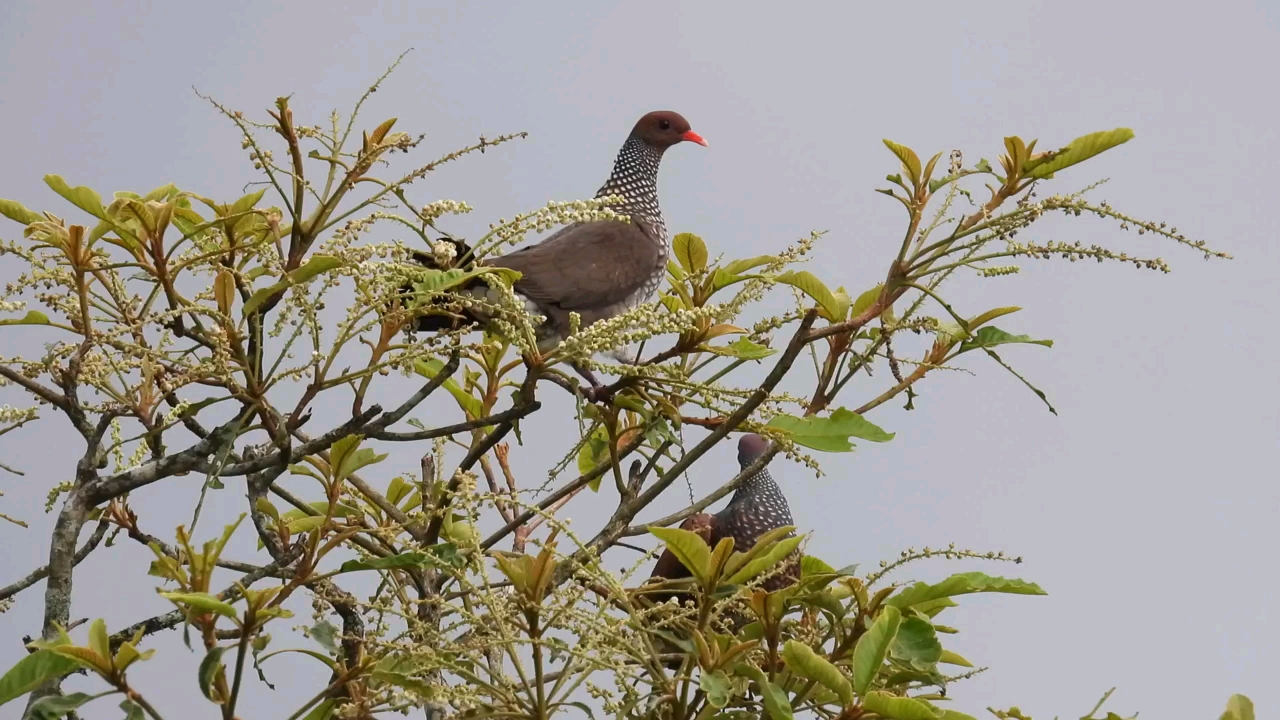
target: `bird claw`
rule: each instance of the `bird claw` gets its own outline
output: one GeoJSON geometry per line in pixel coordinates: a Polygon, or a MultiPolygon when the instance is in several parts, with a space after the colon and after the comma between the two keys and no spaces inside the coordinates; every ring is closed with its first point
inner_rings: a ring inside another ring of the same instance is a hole
{"type": "Polygon", "coordinates": [[[614,395],[614,391],[607,387],[599,384],[595,384],[583,390],[584,397],[588,402],[604,404],[609,403],[613,400],[614,395]]]}

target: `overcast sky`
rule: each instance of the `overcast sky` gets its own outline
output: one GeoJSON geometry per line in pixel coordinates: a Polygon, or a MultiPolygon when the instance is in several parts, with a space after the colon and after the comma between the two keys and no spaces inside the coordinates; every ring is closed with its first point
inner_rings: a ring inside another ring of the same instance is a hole
{"type": "MultiPolygon", "coordinates": [[[[71,215],[40,179],[49,172],[98,189],[146,191],[164,183],[230,200],[254,177],[235,130],[192,90],[258,115],[279,95],[291,93],[298,121],[315,125],[333,107],[346,108],[402,50],[417,48],[369,106],[366,126],[395,115],[437,155],[484,135],[527,129],[531,138],[467,160],[415,187],[415,200],[465,199],[477,212],[454,226],[465,236],[496,217],[595,192],[634,119],[650,109],[677,109],[711,145],[676,147],[664,161],[660,198],[671,229],[702,234],[714,251],[744,256],[770,252],[813,229],[829,229],[811,268],[831,283],[860,291],[878,282],[903,229],[900,205],[872,191],[897,167],[879,140],[887,136],[926,155],[958,147],[970,161],[997,156],[1005,134],[1039,137],[1047,149],[1086,132],[1127,125],[1137,139],[1060,177],[1051,187],[1066,192],[1107,176],[1113,179],[1096,197],[1144,218],[1164,220],[1237,256],[1235,261],[1206,263],[1193,253],[1091,221],[1047,225],[1039,238],[1104,243],[1168,259],[1170,276],[1111,265],[1046,263],[1001,280],[961,279],[950,295],[968,314],[1011,303],[1027,308],[1001,327],[1056,340],[1055,348],[1020,347],[1003,354],[1049,394],[1058,416],[990,362],[968,364],[979,374],[934,373],[910,414],[896,401],[871,416],[897,438],[830,461],[825,478],[780,462],[776,468],[800,526],[816,533],[811,551],[836,564],[872,564],[908,546],[955,544],[1023,555],[1024,565],[921,565],[918,576],[975,568],[1037,580],[1049,596],[964,598],[949,623],[965,630],[947,645],[992,671],[950,688],[960,710],[1016,705],[1037,717],[1077,717],[1115,685],[1111,710],[1150,717],[1215,718],[1232,692],[1250,693],[1265,716],[1280,665],[1275,617],[1278,489],[1277,270],[1274,193],[1280,5],[1265,2],[769,3],[580,2],[499,3],[10,1],[0,5],[0,136],[4,143],[0,196],[71,215]]],[[[0,476],[0,511],[29,520],[31,530],[0,523],[0,586],[45,563],[51,516],[40,510],[48,487],[69,477],[81,448],[56,421],[0,439],[0,460],[28,474],[0,476]]],[[[105,617],[113,629],[166,609],[145,576],[146,549],[122,545],[98,551],[78,573],[73,617],[105,617]]],[[[163,654],[130,674],[171,718],[196,697],[195,657],[170,633],[156,641],[163,654]]],[[[189,517],[194,485],[189,483],[134,498],[152,533],[166,537],[189,517]]],[[[21,656],[21,637],[39,630],[42,584],[22,595],[0,624],[0,666],[21,656]]],[[[273,693],[255,688],[253,717],[283,716],[322,679],[313,668],[289,668],[273,693]]],[[[693,481],[708,489],[732,475],[731,451],[714,455],[693,481]]],[[[232,517],[244,502],[235,488],[215,497],[214,518],[232,517]]],[[[118,717],[113,703],[86,717],[118,717]]],[[[575,518],[605,501],[574,506],[575,518]]],[[[26,401],[7,389],[3,403],[26,401]]]]}

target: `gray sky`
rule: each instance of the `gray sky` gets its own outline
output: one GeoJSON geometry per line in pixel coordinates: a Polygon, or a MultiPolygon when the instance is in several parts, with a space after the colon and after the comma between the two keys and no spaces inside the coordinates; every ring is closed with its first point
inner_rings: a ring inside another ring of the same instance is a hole
{"type": "MultiPolygon", "coordinates": [[[[1024,555],[1023,566],[918,566],[917,576],[974,568],[1036,580],[1050,596],[965,598],[951,622],[965,630],[948,645],[991,672],[951,688],[963,711],[1016,704],[1039,718],[1084,713],[1107,687],[1120,686],[1109,709],[1153,717],[1216,718],[1230,693],[1245,692],[1263,704],[1280,666],[1274,654],[1280,631],[1268,608],[1275,593],[1277,398],[1275,316],[1279,259],[1271,223],[1280,7],[1266,2],[1150,3],[808,3],[540,2],[509,10],[497,4],[311,2],[7,2],[0,11],[0,136],[6,141],[0,196],[61,212],[67,209],[39,180],[47,172],[102,190],[148,190],[163,183],[231,199],[254,177],[232,126],[192,93],[192,86],[236,108],[259,114],[279,94],[293,93],[298,121],[314,124],[333,107],[346,108],[402,49],[417,49],[368,107],[367,126],[392,115],[440,154],[484,134],[528,129],[531,139],[470,159],[416,186],[415,199],[464,198],[478,210],[456,226],[464,236],[492,218],[595,192],[632,122],[647,109],[678,109],[712,147],[677,147],[663,164],[662,204],[672,230],[698,232],[718,251],[740,256],[769,252],[812,229],[830,229],[811,270],[859,292],[878,281],[903,228],[899,205],[871,191],[896,167],[879,138],[907,143],[923,155],[959,147],[970,161],[998,154],[1002,136],[1039,137],[1047,149],[1086,132],[1128,125],[1136,140],[1060,177],[1050,190],[1073,190],[1103,176],[1114,178],[1096,197],[1141,217],[1165,221],[1238,257],[1220,263],[1093,221],[1045,225],[1038,238],[1104,242],[1171,261],[1172,276],[1108,265],[1048,263],[1000,280],[963,279],[950,292],[967,312],[1013,303],[1027,308],[1001,327],[1056,340],[1055,348],[1020,347],[1003,354],[1051,395],[1058,417],[990,363],[969,363],[979,376],[935,372],[910,414],[896,402],[873,415],[897,440],[831,460],[821,480],[792,465],[777,468],[799,524],[817,533],[811,551],[837,564],[888,559],[907,546],[956,544],[1024,555]]],[[[44,563],[51,518],[39,510],[49,485],[68,478],[72,465],[59,422],[0,439],[0,456],[28,476],[0,476],[1,511],[31,520],[31,530],[0,524],[0,585],[44,563]]],[[[73,617],[102,615],[113,629],[167,608],[145,576],[145,549],[122,545],[99,551],[78,576],[73,617]]],[[[171,715],[194,697],[196,663],[169,632],[159,657],[130,674],[171,715]]],[[[0,666],[18,659],[21,635],[37,631],[42,585],[21,596],[0,629],[0,666]]],[[[188,520],[193,485],[135,498],[157,536],[188,520]]],[[[306,666],[275,676],[280,692],[253,691],[262,718],[290,706],[320,674],[306,666]]],[[[726,448],[693,481],[710,488],[729,476],[731,453],[726,448]]],[[[240,492],[218,495],[217,518],[238,512],[240,492]]],[[[113,705],[87,717],[117,717],[113,705]]]]}

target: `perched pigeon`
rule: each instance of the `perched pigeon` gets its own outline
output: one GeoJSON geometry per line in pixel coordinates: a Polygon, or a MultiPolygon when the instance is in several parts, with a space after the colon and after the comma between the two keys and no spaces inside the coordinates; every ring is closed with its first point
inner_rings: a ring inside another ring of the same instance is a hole
{"type": "MultiPolygon", "coordinates": [[[[669,147],[685,141],[707,145],[683,117],[674,112],[660,111],[646,114],[636,124],[618,154],[612,173],[595,197],[620,196],[624,200],[609,207],[631,221],[591,221],[566,226],[540,242],[504,255],[482,259],[482,265],[514,269],[522,274],[513,289],[525,301],[527,309],[547,318],[538,330],[538,349],[547,352],[569,335],[571,311],[579,314],[582,327],[613,317],[651,299],[662,282],[671,245],[657,195],[657,178],[661,157],[669,147]]],[[[416,330],[454,329],[488,321],[479,308],[464,308],[453,314],[427,314],[416,321],[416,330]]],[[[485,300],[491,291],[482,281],[474,281],[466,291],[485,300]]],[[[458,259],[467,262],[470,248],[454,240],[458,259]]],[[[430,254],[418,253],[420,263],[434,265],[430,254]]]]}
{"type": "MultiPolygon", "coordinates": [[[[794,524],[787,501],[766,467],[743,481],[726,507],[714,515],[702,513],[687,518],[680,528],[699,533],[713,549],[722,538],[733,537],[735,551],[745,552],[751,549],[762,535],[777,528],[794,524]]],[[[757,433],[744,434],[739,443],[738,459],[741,470],[745,470],[765,453],[769,442],[757,433]]],[[[659,558],[651,575],[651,580],[673,580],[691,576],[691,572],[667,549],[659,558]]],[[[766,579],[762,586],[768,590],[776,590],[794,583],[796,567],[790,567],[786,570],[766,579]]],[[[674,594],[650,595],[659,603],[674,594]]]]}

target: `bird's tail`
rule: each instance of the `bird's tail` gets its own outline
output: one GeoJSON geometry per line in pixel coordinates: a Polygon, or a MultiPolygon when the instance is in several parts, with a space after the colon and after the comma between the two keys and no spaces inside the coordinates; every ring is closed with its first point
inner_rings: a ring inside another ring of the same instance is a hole
{"type": "MultiPolygon", "coordinates": [[[[484,324],[484,319],[477,317],[470,308],[462,307],[445,297],[437,296],[423,307],[417,308],[406,329],[410,332],[432,332],[451,331],[484,324]]],[[[439,248],[443,242],[453,246],[453,258],[439,257],[436,253],[416,250],[412,251],[412,259],[427,269],[442,270],[470,267],[474,262],[473,249],[464,241],[445,236],[436,241],[435,246],[439,248]]],[[[404,305],[410,303],[414,294],[412,282],[402,285],[401,301],[404,305]]],[[[464,292],[482,281],[476,279],[456,290],[464,292]]]]}

